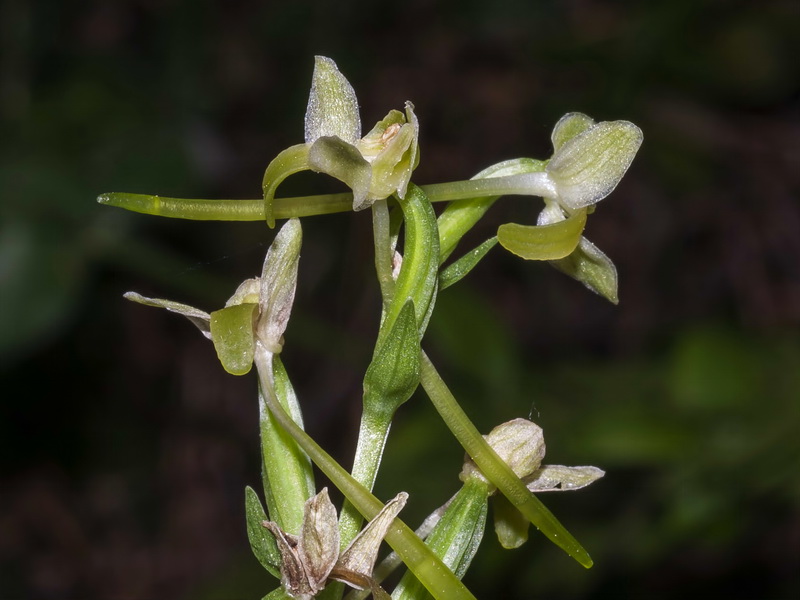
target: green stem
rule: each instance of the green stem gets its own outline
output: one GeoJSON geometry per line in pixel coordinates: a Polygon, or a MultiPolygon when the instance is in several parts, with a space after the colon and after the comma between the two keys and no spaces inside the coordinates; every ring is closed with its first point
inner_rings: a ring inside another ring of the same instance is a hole
{"type": "MultiPolygon", "coordinates": [[[[362,414],[353,464],[352,477],[368,490],[372,490],[376,479],[391,424],[391,418],[375,418],[366,412],[362,414]]],[[[359,532],[363,521],[362,515],[351,502],[347,501],[342,508],[340,520],[340,545],[345,548],[359,532]]]]}
{"type": "Polygon", "coordinates": [[[423,351],[420,363],[421,371],[421,383],[436,409],[454,435],[490,482],[546,536],[586,568],[590,568],[593,562],[587,552],[573,536],[565,529],[545,506],[528,490],[520,479],[505,462],[501,459],[481,435],[459,404],[425,353],[423,351]]]}
{"type": "MultiPolygon", "coordinates": [[[[119,193],[105,193],[96,198],[99,203],[151,215],[194,220],[247,221],[264,221],[267,217],[264,199],[227,200],[170,198],[143,194],[119,193]]],[[[522,195],[552,195],[544,173],[525,173],[517,175],[434,184],[420,187],[431,202],[438,202],[513,194],[522,195]]],[[[273,218],[282,219],[352,211],[352,193],[284,198],[274,198],[272,206],[273,218]]]]}
{"type": "MultiPolygon", "coordinates": [[[[379,415],[374,419],[366,410],[362,413],[351,475],[369,491],[373,489],[391,423],[391,416],[379,415]]],[[[373,236],[375,251],[375,265],[382,296],[384,318],[394,293],[395,282],[392,276],[391,260],[393,251],[391,245],[388,205],[386,200],[378,200],[372,205],[373,225],[373,236]]],[[[340,519],[340,545],[344,548],[357,535],[363,521],[362,516],[350,501],[343,504],[340,519]]]]}
{"type": "MultiPolygon", "coordinates": [[[[258,342],[255,360],[266,403],[276,420],[298,443],[320,469],[361,513],[367,519],[374,518],[384,505],[360,484],[289,417],[278,401],[273,389],[270,385],[269,374],[262,366],[266,352],[258,342]]],[[[436,599],[475,599],[471,593],[409,527],[396,518],[385,537],[390,546],[400,555],[404,562],[436,599]]]]}
{"type": "Polygon", "coordinates": [[[556,190],[549,177],[545,172],[540,171],[480,179],[474,179],[421,186],[423,190],[431,201],[446,201],[491,196],[514,195],[530,195],[552,197],[556,196],[556,190]]]}
{"type": "Polygon", "coordinates": [[[394,293],[395,283],[392,273],[393,248],[391,243],[390,218],[387,200],[377,200],[372,206],[373,222],[373,235],[375,251],[375,265],[382,296],[384,308],[388,308],[394,293]]]}

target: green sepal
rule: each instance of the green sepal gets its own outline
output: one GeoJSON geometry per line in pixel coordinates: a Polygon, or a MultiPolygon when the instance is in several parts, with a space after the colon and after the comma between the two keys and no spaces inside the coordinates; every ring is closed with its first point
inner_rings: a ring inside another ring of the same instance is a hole
{"type": "Polygon", "coordinates": [[[565,114],[554,127],[551,137],[552,145],[556,153],[566,142],[582,133],[594,125],[595,121],[590,117],[582,113],[576,112],[565,114]]]}
{"type": "Polygon", "coordinates": [[[498,540],[503,548],[510,549],[514,549],[519,547],[527,541],[530,522],[504,495],[498,494],[492,498],[492,505],[494,521],[494,527],[498,540]]]}
{"type": "Polygon", "coordinates": [[[547,164],[546,171],[555,185],[559,203],[572,211],[580,209],[596,203],[611,193],[628,169],[642,143],[643,137],[642,131],[635,125],[627,121],[614,121],[597,123],[563,142],[547,164]]]}
{"type": "MultiPolygon", "coordinates": [[[[440,244],[440,264],[447,259],[463,236],[473,227],[500,196],[493,196],[458,200],[449,203],[438,219],[438,225],[440,244]]],[[[535,172],[541,172],[545,170],[546,162],[528,158],[516,158],[489,166],[470,179],[481,179],[514,175],[535,172]]]]}
{"type": "Polygon", "coordinates": [[[355,146],[335,136],[319,137],[311,146],[308,155],[309,167],[314,171],[324,173],[345,183],[353,192],[353,210],[360,210],[369,207],[369,194],[372,175],[372,169],[369,163],[355,146]]]}
{"type": "MultiPolygon", "coordinates": [[[[289,434],[281,427],[267,408],[263,395],[263,391],[259,385],[260,430],[262,450],[262,475],[267,506],[271,520],[276,522],[283,530],[294,535],[299,533],[303,519],[304,502],[316,494],[313,474],[310,459],[289,434]]],[[[273,359],[274,390],[279,403],[297,424],[302,428],[303,424],[299,403],[287,374],[277,354],[273,359]]]]}
{"type": "Polygon", "coordinates": [[[440,272],[439,277],[439,292],[456,283],[469,273],[498,242],[498,238],[494,236],[481,244],[451,264],[440,272]]]}
{"type": "Polygon", "coordinates": [[[253,553],[263,567],[276,578],[280,579],[280,571],[281,557],[274,536],[261,524],[269,519],[257,494],[249,485],[245,489],[245,507],[248,538],[253,553]]]}
{"type": "MultiPolygon", "coordinates": [[[[488,505],[489,486],[484,482],[473,479],[466,482],[450,502],[440,520],[426,539],[426,544],[460,580],[464,576],[480,545],[485,529],[488,505]]],[[[391,597],[395,600],[414,600],[430,597],[415,576],[409,570],[403,577],[391,597]]]]}
{"type": "Polygon", "coordinates": [[[582,283],[588,288],[614,304],[618,304],[618,280],[616,268],[613,263],[606,255],[587,239],[582,237],[576,249],[569,255],[559,260],[555,260],[550,263],[558,269],[582,283]]]}
{"type": "Polygon", "coordinates": [[[284,179],[295,173],[310,169],[309,160],[309,144],[300,144],[289,147],[278,154],[268,165],[262,181],[262,191],[264,199],[264,210],[267,223],[270,228],[274,228],[275,224],[274,211],[274,198],[276,189],[284,179]]]}
{"type": "Polygon", "coordinates": [[[145,297],[135,292],[127,292],[122,296],[126,299],[143,305],[166,309],[171,312],[182,315],[192,322],[203,334],[207,338],[211,339],[210,326],[209,328],[210,315],[204,311],[181,303],[168,300],[145,297]]]}
{"type": "Polygon", "coordinates": [[[498,229],[497,236],[501,245],[514,254],[528,260],[552,260],[564,258],[574,251],[580,240],[586,221],[586,211],[582,210],[562,221],[546,225],[528,226],[511,223],[501,225],[498,229]]]}
{"type": "Polygon", "coordinates": [[[210,318],[210,325],[211,337],[218,357],[224,369],[232,375],[243,375],[249,372],[252,366],[255,349],[254,324],[254,316],[258,303],[245,303],[235,304],[211,313],[210,318]]]}
{"type": "Polygon", "coordinates": [[[382,414],[390,418],[399,406],[409,399],[419,383],[420,340],[412,301],[408,299],[394,322],[391,330],[383,338],[384,342],[376,347],[376,352],[366,372],[363,384],[364,392],[364,412],[371,415],[382,414]]]}
{"type": "Polygon", "coordinates": [[[332,59],[322,56],[316,56],[311,88],[305,118],[305,142],[311,144],[321,137],[336,136],[344,141],[353,143],[361,137],[361,123],[356,95],[350,83],[338,69],[337,65],[332,59]]]}

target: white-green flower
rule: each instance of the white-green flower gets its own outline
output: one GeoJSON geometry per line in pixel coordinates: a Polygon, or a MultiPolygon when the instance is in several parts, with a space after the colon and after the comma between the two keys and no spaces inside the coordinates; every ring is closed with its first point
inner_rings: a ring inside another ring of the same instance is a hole
{"type": "MultiPolygon", "coordinates": [[[[485,437],[489,444],[523,481],[532,493],[576,490],[587,486],[604,476],[604,471],[594,466],[580,466],[572,467],[557,465],[541,465],[546,450],[542,428],[528,419],[517,418],[496,427],[485,437]]],[[[502,495],[495,495],[493,499],[495,530],[501,545],[507,548],[515,548],[526,541],[529,524],[529,520],[502,495]]],[[[476,479],[489,483],[472,460],[467,457],[459,478],[466,483],[476,479]]]]}
{"type": "Polygon", "coordinates": [[[595,122],[583,113],[569,113],[558,121],[551,136],[554,152],[543,171],[527,174],[530,193],[544,197],[545,205],[537,220],[537,226],[525,226],[511,223],[501,226],[498,231],[499,242],[508,250],[526,259],[551,261],[553,265],[613,302],[617,303],[617,283],[616,270],[609,258],[581,235],[588,214],[598,202],[610,194],[620,181],[632,162],[642,142],[642,131],[635,125],[627,121],[595,122]]]}
{"type": "Polygon", "coordinates": [[[377,200],[386,198],[393,194],[404,198],[412,172],[419,162],[418,134],[419,126],[411,103],[406,101],[405,112],[393,110],[362,138],[358,103],[352,87],[331,59],[317,55],[305,120],[305,143],[290,147],[279,154],[267,167],[262,185],[265,202],[265,214],[269,225],[274,226],[272,205],[276,188],[288,176],[299,171],[310,170],[327,174],[346,183],[353,190],[353,210],[360,210],[368,207],[377,200]]]}
{"type": "Polygon", "coordinates": [[[280,229],[267,253],[260,277],[245,280],[226,303],[225,307],[209,314],[199,309],[169,300],[148,298],[134,292],[125,293],[125,298],[142,304],[163,308],[186,317],[196,325],[204,335],[213,342],[219,358],[225,370],[234,375],[244,375],[251,369],[257,343],[262,345],[269,354],[279,354],[283,344],[283,334],[287,326],[295,293],[300,249],[302,242],[302,231],[299,219],[291,219],[280,229]]]}

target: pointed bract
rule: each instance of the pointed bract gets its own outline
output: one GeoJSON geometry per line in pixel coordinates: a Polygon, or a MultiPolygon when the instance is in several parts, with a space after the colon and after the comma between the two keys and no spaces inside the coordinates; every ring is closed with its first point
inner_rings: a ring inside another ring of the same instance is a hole
{"type": "Polygon", "coordinates": [[[316,593],[324,588],[327,579],[337,560],[339,553],[339,534],[337,514],[327,492],[327,487],[305,503],[303,524],[299,540],[298,551],[303,562],[310,586],[316,593]]]}
{"type": "Polygon", "coordinates": [[[281,564],[280,568],[281,582],[285,590],[300,600],[310,600],[319,590],[313,589],[310,585],[302,559],[298,551],[298,538],[282,531],[278,525],[271,521],[264,521],[263,525],[274,535],[281,557],[281,564]]]}
{"type": "Polygon", "coordinates": [[[352,541],[342,553],[337,562],[337,567],[370,576],[373,570],[378,551],[385,535],[397,515],[407,503],[408,493],[401,492],[384,506],[381,510],[352,541]]]}

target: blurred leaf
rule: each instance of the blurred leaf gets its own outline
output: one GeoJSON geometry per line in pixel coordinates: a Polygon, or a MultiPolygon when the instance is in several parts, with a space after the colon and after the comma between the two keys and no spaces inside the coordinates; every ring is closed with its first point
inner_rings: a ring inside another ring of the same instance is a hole
{"type": "Polygon", "coordinates": [[[467,280],[455,294],[442,294],[438,300],[437,309],[431,322],[430,339],[442,355],[447,357],[447,362],[457,367],[471,385],[477,381],[488,387],[483,393],[484,397],[491,397],[494,409],[503,406],[512,398],[524,369],[520,360],[519,349],[510,334],[507,325],[486,299],[471,290],[467,280]]]}
{"type": "Polygon", "coordinates": [[[39,342],[57,337],[64,321],[75,305],[85,277],[82,262],[82,253],[73,240],[50,227],[40,226],[17,220],[10,220],[0,226],[0,296],[2,300],[2,309],[0,313],[0,361],[5,362],[26,353],[39,342]]]}
{"type": "Polygon", "coordinates": [[[673,352],[670,381],[672,396],[676,404],[684,409],[714,411],[743,406],[760,396],[764,388],[763,361],[766,357],[762,348],[749,343],[739,335],[717,328],[707,328],[689,330],[680,337],[673,352]]]}

